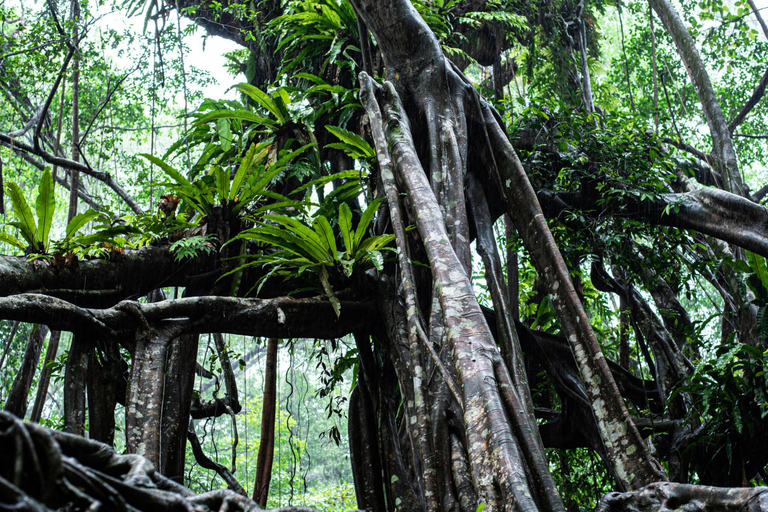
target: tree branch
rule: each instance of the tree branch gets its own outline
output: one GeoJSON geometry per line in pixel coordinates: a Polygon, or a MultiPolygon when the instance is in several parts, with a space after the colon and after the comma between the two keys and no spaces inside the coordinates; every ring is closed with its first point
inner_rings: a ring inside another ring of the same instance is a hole
{"type": "Polygon", "coordinates": [[[734,130],[740,125],[751,111],[759,102],[764,94],[766,87],[768,84],[768,70],[767,68],[761,80],[752,95],[729,125],[728,128],[733,135],[734,130]]]}
{"type": "Polygon", "coordinates": [[[48,295],[26,293],[0,299],[0,318],[47,324],[51,329],[79,332],[94,332],[111,338],[132,337],[136,327],[136,316],[129,311],[139,312],[152,328],[163,329],[173,328],[176,335],[215,332],[267,337],[332,339],[357,331],[367,332],[378,320],[372,302],[341,301],[341,316],[337,319],[330,301],[318,299],[295,299],[284,297],[272,299],[249,299],[211,296],[186,298],[146,304],[125,301],[109,309],[87,309],[48,295]]]}
{"type": "Polygon", "coordinates": [[[81,172],[94,178],[104,183],[116,193],[119,197],[125,201],[134,213],[140,214],[144,212],[136,202],[109,173],[95,170],[88,165],[84,164],[65,158],[53,155],[41,147],[35,147],[21,141],[16,140],[11,135],[4,133],[0,133],[0,144],[8,147],[18,153],[26,153],[36,155],[42,158],[46,163],[81,172]]]}

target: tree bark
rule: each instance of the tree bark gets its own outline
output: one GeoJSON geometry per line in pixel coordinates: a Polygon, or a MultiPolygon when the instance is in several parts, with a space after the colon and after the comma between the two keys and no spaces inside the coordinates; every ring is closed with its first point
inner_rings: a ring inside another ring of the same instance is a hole
{"type": "Polygon", "coordinates": [[[255,482],[254,483],[253,498],[261,507],[265,507],[267,502],[271,477],[274,452],[276,411],[277,367],[277,356],[279,339],[269,338],[267,344],[266,365],[265,370],[260,439],[257,461],[255,482]]]}
{"type": "Polygon", "coordinates": [[[50,365],[56,360],[61,335],[61,331],[53,331],[52,330],[43,364],[43,369],[40,376],[35,402],[30,417],[30,421],[35,422],[39,422],[42,416],[42,413],[48,393],[52,372],[50,365]]]}
{"type": "Polygon", "coordinates": [[[741,176],[727,121],[724,116],[710,80],[709,75],[691,36],[673,5],[667,0],[649,0],[672,39],[682,59],[703,108],[713,141],[713,150],[717,159],[723,167],[723,174],[726,178],[726,190],[741,196],[745,196],[746,192],[741,176]]]}
{"type": "Polygon", "coordinates": [[[41,351],[46,337],[48,333],[48,328],[44,325],[36,325],[32,330],[23,356],[22,363],[14,380],[7,400],[4,407],[5,410],[14,414],[20,418],[24,418],[26,414],[28,403],[28,398],[34,377],[35,377],[41,351]]]}

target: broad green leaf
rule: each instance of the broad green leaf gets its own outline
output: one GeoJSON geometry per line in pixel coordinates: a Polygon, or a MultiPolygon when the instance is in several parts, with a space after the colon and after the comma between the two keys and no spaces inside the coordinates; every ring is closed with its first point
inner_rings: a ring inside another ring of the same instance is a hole
{"type": "Polygon", "coordinates": [[[13,207],[14,213],[18,221],[11,224],[19,228],[22,236],[30,246],[34,246],[37,241],[37,225],[31,209],[24,196],[20,188],[16,183],[8,182],[6,186],[13,207]]]}
{"type": "Polygon", "coordinates": [[[285,154],[278,159],[273,165],[280,166],[284,166],[290,162],[294,158],[300,155],[310,148],[315,146],[315,143],[309,143],[295,150],[285,154]]]}
{"type": "Polygon", "coordinates": [[[322,177],[305,184],[295,189],[291,194],[292,195],[314,186],[321,187],[335,180],[358,179],[361,177],[361,172],[357,170],[349,170],[322,177]]]}
{"type": "Polygon", "coordinates": [[[194,126],[202,125],[214,120],[227,119],[245,121],[260,125],[275,126],[275,121],[271,119],[260,116],[248,110],[225,110],[223,111],[216,111],[205,115],[196,120],[194,126]]]}
{"type": "Polygon", "coordinates": [[[382,250],[394,239],[394,235],[382,235],[369,237],[363,240],[358,247],[355,256],[356,259],[361,258],[366,252],[382,250]]]}
{"type": "Polygon", "coordinates": [[[320,238],[317,232],[307,226],[299,221],[290,217],[282,215],[265,215],[263,219],[275,222],[283,226],[289,231],[305,240],[312,248],[313,258],[318,262],[324,262],[329,261],[328,257],[327,248],[320,238]]]}
{"type": "Polygon", "coordinates": [[[101,243],[107,242],[111,243],[114,242],[114,237],[136,233],[137,229],[130,226],[121,226],[119,225],[100,230],[88,235],[76,237],[77,242],[85,246],[95,245],[101,243]]]}
{"type": "Polygon", "coordinates": [[[765,258],[749,251],[745,251],[752,271],[753,271],[765,288],[768,290],[768,270],[765,258]]]}
{"type": "Polygon", "coordinates": [[[220,118],[217,123],[219,138],[223,151],[227,153],[230,149],[232,144],[232,135],[230,123],[228,119],[224,118],[220,118]]]}
{"type": "Polygon", "coordinates": [[[232,240],[240,239],[251,240],[280,248],[304,259],[307,264],[319,264],[327,260],[310,242],[284,229],[280,229],[273,226],[259,226],[261,227],[252,228],[243,232],[232,240]]]}
{"type": "Polygon", "coordinates": [[[237,197],[248,170],[249,170],[258,147],[256,144],[252,144],[243,158],[233,179],[231,186],[229,200],[232,201],[237,197]]]}
{"type": "Polygon", "coordinates": [[[284,119],[290,119],[290,114],[286,106],[292,102],[288,93],[285,89],[281,87],[275,90],[273,94],[275,104],[280,111],[284,119]]]}
{"type": "Polygon", "coordinates": [[[269,184],[271,180],[285,169],[275,166],[271,166],[266,172],[258,174],[254,173],[249,176],[239,195],[238,203],[233,208],[233,212],[237,212],[250,202],[255,196],[260,195],[265,191],[265,187],[269,184]]]}
{"type": "Polygon", "coordinates": [[[352,257],[355,251],[354,240],[354,232],[352,228],[352,213],[350,208],[346,203],[342,203],[339,208],[339,216],[338,218],[339,226],[345,246],[347,256],[352,257]]]}
{"type": "Polygon", "coordinates": [[[326,84],[326,83],[323,79],[316,75],[304,72],[302,72],[295,75],[293,75],[297,78],[300,78],[308,80],[317,84],[326,84]]]}
{"type": "Polygon", "coordinates": [[[345,143],[357,148],[362,154],[369,158],[374,158],[375,153],[371,147],[363,138],[356,134],[336,126],[326,126],[327,130],[345,143]]]}
{"type": "Polygon", "coordinates": [[[43,177],[39,184],[36,202],[36,211],[38,223],[38,233],[37,237],[42,246],[42,250],[46,251],[48,247],[49,236],[56,207],[55,195],[52,174],[50,168],[46,168],[43,173],[43,177]]]}
{"type": "Polygon", "coordinates": [[[379,271],[383,271],[383,256],[380,251],[368,251],[368,255],[371,261],[375,268],[379,271]]]}
{"type": "Polygon", "coordinates": [[[352,158],[356,160],[366,158],[368,157],[368,155],[355,146],[345,143],[330,143],[325,145],[325,148],[337,149],[342,151],[352,158]]]}
{"type": "Polygon", "coordinates": [[[25,244],[15,237],[11,235],[4,233],[0,232],[0,242],[7,243],[16,247],[24,251],[26,248],[25,244]]]}
{"type": "Polygon", "coordinates": [[[330,255],[332,261],[338,260],[338,252],[334,234],[329,222],[325,216],[318,216],[313,222],[313,227],[319,236],[321,241],[330,255]]]}
{"type": "Polygon", "coordinates": [[[230,185],[229,172],[219,166],[215,166],[212,170],[214,174],[216,181],[216,190],[220,200],[223,204],[229,198],[230,192],[230,185]]]}
{"type": "Polygon", "coordinates": [[[88,211],[75,215],[67,225],[65,233],[65,241],[73,237],[78,231],[90,221],[97,217],[100,214],[96,210],[90,209],[88,211]]]}
{"type": "Polygon", "coordinates": [[[233,87],[250,97],[251,99],[274,115],[280,125],[284,125],[286,123],[286,119],[281,110],[270,96],[253,85],[245,83],[234,85],[233,87]]]}
{"type": "Polygon", "coordinates": [[[366,234],[370,224],[383,199],[377,199],[370,203],[363,214],[355,232],[355,237],[354,244],[356,248],[359,245],[366,234]]]}
{"type": "Polygon", "coordinates": [[[142,153],[140,155],[159,167],[172,179],[178,184],[193,187],[192,183],[181,173],[162,160],[150,154],[142,153]]]}

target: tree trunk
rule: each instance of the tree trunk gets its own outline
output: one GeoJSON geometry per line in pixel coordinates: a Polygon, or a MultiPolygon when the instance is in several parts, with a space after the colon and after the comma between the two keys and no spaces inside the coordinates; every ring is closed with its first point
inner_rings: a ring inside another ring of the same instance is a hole
{"type": "Polygon", "coordinates": [[[277,375],[277,356],[279,340],[275,338],[269,338],[267,348],[262,411],[260,441],[257,459],[256,474],[253,493],[253,498],[261,507],[265,507],[268,497],[274,452],[275,436],[277,375]]]}
{"type": "MultiPolygon", "coordinates": [[[[71,136],[72,156],[72,160],[76,162],[80,162],[80,139],[79,120],[80,64],[81,56],[79,50],[79,32],[78,25],[80,21],[80,6],[78,0],[72,0],[71,5],[71,18],[74,27],[72,44],[75,46],[75,52],[72,73],[72,131],[71,136]]],[[[80,186],[80,174],[78,170],[70,169],[70,195],[69,202],[68,221],[71,221],[73,217],[77,215],[78,203],[78,190],[80,186]]]]}
{"type": "Polygon", "coordinates": [[[4,409],[5,410],[14,414],[20,418],[24,418],[26,414],[28,403],[28,398],[35,375],[41,352],[45,339],[48,333],[48,328],[44,325],[36,325],[30,334],[29,340],[26,346],[21,366],[14,380],[7,400],[4,409]]]}
{"type": "Polygon", "coordinates": [[[658,15],[678,50],[703,108],[713,141],[713,150],[718,161],[723,167],[723,174],[726,178],[725,187],[727,191],[742,196],[746,194],[727,122],[723,114],[706,69],[693,40],[684,23],[672,4],[667,0],[650,0],[651,5],[658,15]]]}
{"type": "Polygon", "coordinates": [[[55,360],[58,352],[59,343],[61,335],[61,331],[52,331],[49,341],[38,386],[35,402],[30,417],[30,421],[35,422],[39,422],[42,416],[43,409],[47,396],[52,373],[50,366],[55,360]]]}

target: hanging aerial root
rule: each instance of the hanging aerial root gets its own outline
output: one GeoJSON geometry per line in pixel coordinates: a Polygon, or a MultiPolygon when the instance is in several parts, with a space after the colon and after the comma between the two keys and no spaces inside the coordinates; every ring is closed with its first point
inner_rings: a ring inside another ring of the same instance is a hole
{"type": "Polygon", "coordinates": [[[568,340],[577,363],[608,458],[613,464],[612,470],[621,489],[634,489],[653,482],[666,480],[666,476],[660,465],[653,459],[628,413],[582,304],[576,293],[566,265],[550,231],[529,179],[518,157],[490,106],[479,98],[475,121],[487,135],[487,145],[484,159],[495,182],[503,192],[509,213],[531,255],[531,259],[549,294],[562,329],[568,340]]]}
{"type": "MultiPolygon", "coordinates": [[[[451,244],[443,214],[414,148],[409,122],[392,84],[386,82],[382,96],[384,118],[382,127],[375,129],[373,133],[383,133],[398,181],[411,199],[414,220],[426,252],[442,313],[447,342],[451,350],[464,403],[464,419],[466,426],[466,449],[478,500],[491,510],[510,510],[531,511],[540,510],[533,496],[538,492],[528,480],[516,440],[507,417],[495,379],[488,378],[494,374],[494,360],[500,360],[495,341],[481,311],[465,269],[451,244]]],[[[362,101],[375,114],[375,99],[371,79],[363,72],[360,76],[362,101]]],[[[551,498],[554,510],[563,510],[559,497],[551,498]]],[[[382,123],[376,115],[371,115],[371,123],[382,123]]],[[[383,141],[377,140],[377,146],[383,146],[383,141]]]]}

